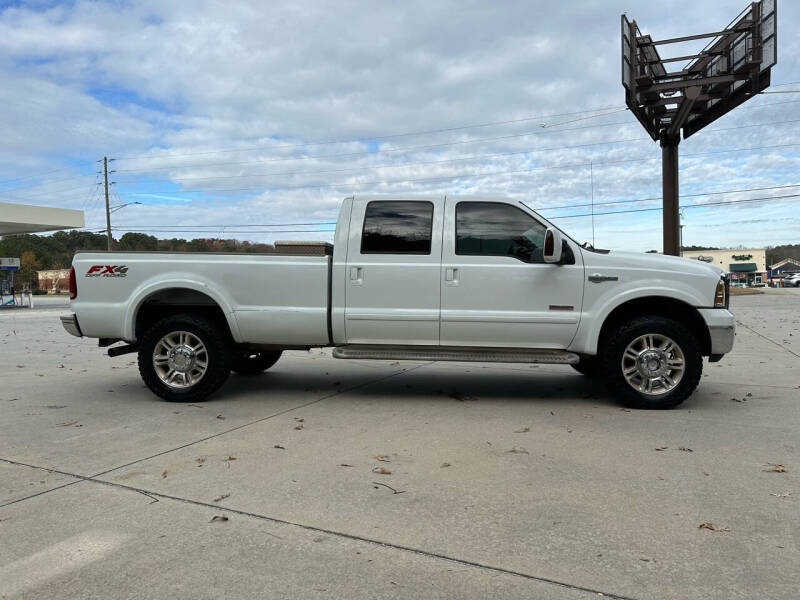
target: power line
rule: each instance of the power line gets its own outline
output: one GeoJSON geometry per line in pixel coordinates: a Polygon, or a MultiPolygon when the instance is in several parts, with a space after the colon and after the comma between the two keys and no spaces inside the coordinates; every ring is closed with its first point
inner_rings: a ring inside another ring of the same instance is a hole
{"type": "MultiPolygon", "coordinates": [[[[162,230],[167,231],[198,230],[202,228],[213,231],[222,228],[252,228],[312,226],[336,225],[337,221],[319,221],[315,222],[256,224],[247,224],[179,225],[175,226],[143,224],[135,224],[127,226],[137,230],[146,229],[155,231],[162,230]]],[[[784,189],[800,187],[800,184],[787,184],[787,185],[715,191],[682,195],[682,197],[699,197],[726,194],[742,193],[778,189],[784,189]]],[[[722,204],[794,197],[794,195],[764,198],[736,200],[717,203],[707,203],[691,205],[687,205],[681,208],[710,206],[722,204]]],[[[661,197],[653,197],[594,203],[596,205],[604,205],[643,202],[661,200],[661,197]]],[[[534,211],[541,212],[547,210],[578,208],[589,206],[591,204],[576,204],[550,207],[533,207],[534,211]]],[[[588,213],[579,215],[563,215],[552,218],[565,218],[589,216],[593,213],[588,213]]],[[[613,211],[593,214],[623,214],[631,211],[613,211]]],[[[661,206],[656,208],[636,209],[646,211],[661,210],[661,206]]]]}
{"type": "MultiPolygon", "coordinates": [[[[271,187],[278,189],[304,189],[347,188],[371,185],[413,183],[437,181],[444,181],[472,177],[478,179],[484,177],[498,175],[520,174],[540,171],[588,167],[590,162],[584,162],[561,165],[551,165],[526,169],[472,173],[412,179],[379,180],[351,183],[345,182],[290,185],[276,184],[271,187]]],[[[264,190],[264,185],[259,187],[233,188],[223,188],[215,190],[170,190],[160,191],[148,190],[148,193],[179,194],[213,194],[225,192],[264,190]]],[[[694,157],[699,156],[767,149],[798,146],[798,143],[732,149],[684,155],[694,157]]],[[[660,160],[659,156],[636,159],[622,159],[607,161],[595,161],[594,166],[601,165],[622,164],[660,160]]]]}
{"type": "Polygon", "coordinates": [[[162,158],[180,156],[192,156],[233,152],[249,151],[263,149],[277,150],[281,149],[323,145],[377,141],[396,138],[447,132],[532,121],[555,117],[589,113],[618,108],[625,111],[626,108],[614,105],[594,109],[522,118],[502,121],[498,121],[421,131],[356,138],[310,142],[295,144],[289,144],[277,146],[267,146],[263,145],[250,147],[225,149],[192,153],[171,154],[154,156],[150,155],[137,155],[119,158],[119,160],[143,160],[155,158],[162,158]]]}
{"type": "MultiPolygon", "coordinates": [[[[118,173],[146,172],[150,173],[185,168],[205,168],[215,166],[230,166],[253,165],[277,162],[309,160],[323,158],[348,158],[358,156],[372,156],[401,153],[407,151],[431,149],[509,139],[566,132],[603,127],[633,124],[628,121],[617,121],[619,122],[581,126],[550,131],[540,129],[521,133],[452,142],[411,146],[393,149],[344,153],[337,153],[292,157],[282,157],[266,159],[255,161],[242,161],[223,163],[215,163],[158,167],[153,168],[119,169],[118,173]]],[[[800,119],[751,124],[724,128],[712,129],[708,132],[728,131],[738,129],[786,124],[798,122],[800,119]]],[[[190,178],[169,178],[175,181],[185,180],[190,178]]]]}
{"type": "MultiPolygon", "coordinates": [[[[680,209],[702,208],[714,206],[740,204],[794,198],[800,198],[800,194],[792,194],[790,195],[758,198],[737,200],[714,202],[699,204],[684,205],[680,209]]],[[[624,214],[654,211],[661,211],[663,207],[655,207],[651,208],[642,208],[598,213],[596,211],[593,215],[605,215],[624,214]]],[[[548,220],[574,218],[591,216],[591,212],[577,215],[561,215],[547,218],[548,220]]]]}

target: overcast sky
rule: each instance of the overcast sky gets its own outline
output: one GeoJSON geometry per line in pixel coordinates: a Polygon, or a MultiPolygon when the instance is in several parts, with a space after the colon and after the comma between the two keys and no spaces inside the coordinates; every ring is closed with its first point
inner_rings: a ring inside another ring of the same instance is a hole
{"type": "MultiPolygon", "coordinates": [[[[278,239],[331,239],[328,225],[264,227],[269,224],[326,223],[334,220],[342,197],[356,193],[507,195],[523,201],[550,217],[587,214],[593,194],[596,213],[661,206],[660,150],[625,107],[620,78],[620,13],[625,12],[656,39],[712,31],[724,26],[747,4],[742,0],[637,2],[613,0],[438,2],[222,2],[160,0],[135,2],[0,2],[0,200],[85,209],[88,228],[105,227],[96,159],[116,157],[112,204],[142,202],[113,213],[113,227],[136,229],[164,237],[231,237],[263,241],[278,239]]],[[[800,193],[800,94],[759,95],[680,145],[682,205],[800,193]],[[700,193],[790,185],[797,187],[705,196],[700,193]]],[[[800,242],[800,197],[684,210],[684,244],[760,246],[800,242]]],[[[596,245],[633,250],[661,249],[661,214],[657,211],[594,216],[596,245]]],[[[800,2],[779,0],[778,64],[772,71],[773,91],[800,90],[800,37],[789,27],[800,23],[800,2]]],[[[578,216],[554,221],[580,240],[592,240],[592,217],[578,216]]]]}

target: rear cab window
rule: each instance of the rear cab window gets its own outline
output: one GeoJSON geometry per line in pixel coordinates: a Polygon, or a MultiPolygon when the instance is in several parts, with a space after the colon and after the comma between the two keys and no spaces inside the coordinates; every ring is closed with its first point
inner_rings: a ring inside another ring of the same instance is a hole
{"type": "Polygon", "coordinates": [[[365,211],[361,243],[361,254],[397,254],[430,255],[431,247],[434,208],[433,203],[426,201],[381,201],[369,201],[365,211]]]}

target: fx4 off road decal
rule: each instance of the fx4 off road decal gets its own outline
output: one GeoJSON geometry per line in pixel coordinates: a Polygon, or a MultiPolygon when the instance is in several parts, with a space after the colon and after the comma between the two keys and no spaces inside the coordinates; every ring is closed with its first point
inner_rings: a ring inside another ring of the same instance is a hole
{"type": "Polygon", "coordinates": [[[125,265],[92,265],[86,273],[85,277],[125,277],[129,268],[125,265]]]}

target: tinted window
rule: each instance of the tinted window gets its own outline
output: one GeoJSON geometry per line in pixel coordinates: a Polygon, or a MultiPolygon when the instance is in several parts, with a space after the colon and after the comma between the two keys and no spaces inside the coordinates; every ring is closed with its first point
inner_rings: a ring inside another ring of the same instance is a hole
{"type": "Polygon", "coordinates": [[[361,254],[378,253],[403,254],[430,254],[433,216],[433,204],[429,202],[409,201],[374,201],[367,205],[364,222],[361,247],[361,254]]]}
{"type": "Polygon", "coordinates": [[[479,202],[463,202],[456,205],[456,254],[463,255],[507,256],[528,262],[543,263],[542,250],[546,228],[522,210],[507,204],[479,202]]]}

